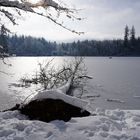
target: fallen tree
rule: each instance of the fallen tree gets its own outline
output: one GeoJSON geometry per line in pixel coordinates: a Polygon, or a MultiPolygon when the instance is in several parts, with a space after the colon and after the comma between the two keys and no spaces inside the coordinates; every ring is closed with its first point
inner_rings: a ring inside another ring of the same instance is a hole
{"type": "Polygon", "coordinates": [[[69,95],[73,96],[75,89],[79,92],[81,96],[85,90],[86,87],[88,83],[88,80],[92,79],[92,77],[88,76],[86,67],[85,66],[83,57],[75,57],[75,58],[69,61],[64,60],[62,65],[58,66],[60,67],[55,67],[53,63],[53,61],[54,59],[47,61],[45,61],[44,65],[43,63],[39,63],[39,70],[34,74],[30,77],[27,75],[21,78],[20,81],[21,86],[23,86],[27,87],[33,84],[39,84],[43,90],[47,90],[54,89],[62,87],[71,79],[70,86],[66,93],[68,95],[69,95]]]}
{"type": "Polygon", "coordinates": [[[55,120],[59,120],[68,121],[73,117],[82,117],[89,116],[90,114],[90,112],[86,110],[87,106],[88,106],[88,102],[85,101],[75,97],[67,95],[66,94],[70,87],[73,76],[71,79],[63,86],[57,89],[51,90],[45,90],[41,92],[40,92],[32,98],[26,103],[18,105],[8,110],[12,111],[17,110],[18,110],[23,114],[27,116],[28,116],[29,119],[34,120],[39,120],[43,121],[48,122],[55,120]]]}
{"type": "Polygon", "coordinates": [[[59,120],[68,121],[73,117],[80,117],[89,116],[90,112],[87,110],[88,102],[73,96],[73,92],[75,89],[83,88],[85,81],[86,80],[92,78],[86,75],[86,73],[82,66],[83,62],[83,58],[75,58],[75,60],[70,63],[64,64],[60,69],[56,71],[52,69],[49,67],[52,62],[53,61],[49,61],[43,68],[41,64],[40,66],[39,75],[36,74],[36,78],[28,79],[22,79],[22,82],[29,83],[37,84],[39,83],[43,84],[44,89],[43,90],[39,92],[30,99],[27,97],[23,103],[16,106],[8,110],[19,110],[22,114],[26,115],[31,119],[35,119],[47,122],[54,120],[59,120]]]}

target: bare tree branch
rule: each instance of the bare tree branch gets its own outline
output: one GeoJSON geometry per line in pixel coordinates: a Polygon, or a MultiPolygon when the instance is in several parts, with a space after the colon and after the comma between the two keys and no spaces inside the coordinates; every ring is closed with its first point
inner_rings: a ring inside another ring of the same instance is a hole
{"type": "Polygon", "coordinates": [[[87,71],[86,70],[83,62],[83,58],[76,58],[72,61],[64,63],[66,62],[64,62],[62,66],[58,66],[60,67],[56,69],[52,66],[52,60],[48,62],[44,65],[42,64],[44,63],[39,63],[39,71],[33,75],[34,76],[30,78],[26,77],[21,78],[20,81],[23,83],[21,84],[26,86],[30,84],[41,84],[43,87],[43,89],[52,89],[59,88],[66,84],[69,80],[69,85],[70,85],[68,90],[66,94],[73,96],[73,93],[75,89],[79,90],[81,92],[81,96],[87,83],[87,80],[92,79],[91,77],[87,75],[87,71]]]}
{"type": "MultiPolygon", "coordinates": [[[[55,2],[56,1],[50,0],[40,0],[39,2],[33,3],[30,2],[26,0],[21,0],[21,3],[20,1],[12,0],[14,1],[6,0],[0,0],[0,7],[3,7],[14,8],[28,12],[30,12],[44,17],[47,18],[56,24],[73,33],[75,33],[79,35],[84,33],[82,32],[78,32],[75,30],[73,30],[69,28],[64,25],[62,24],[64,23],[58,22],[53,16],[52,18],[50,14],[44,14],[40,12],[40,13],[35,11],[35,8],[43,7],[41,8],[45,9],[47,8],[50,7],[54,8],[57,12],[59,15],[62,11],[63,12],[65,13],[67,18],[72,19],[80,20],[83,18],[79,18],[73,15],[74,14],[76,10],[75,9],[71,9],[66,7],[64,7],[55,2]]],[[[15,19],[13,17],[15,16],[11,15],[13,14],[3,9],[1,9],[0,12],[1,12],[14,24],[16,24],[15,19]]],[[[17,11],[18,13],[19,15],[19,11],[17,11]]]]}
{"type": "Polygon", "coordinates": [[[20,2],[15,0],[15,1],[4,0],[0,0],[0,6],[5,7],[14,8],[18,8],[18,9],[30,12],[34,12],[34,11],[29,5],[24,3],[20,3],[20,2]]]}
{"type": "Polygon", "coordinates": [[[16,24],[15,20],[12,14],[7,11],[3,9],[0,9],[0,12],[2,12],[14,25],[16,24]]]}

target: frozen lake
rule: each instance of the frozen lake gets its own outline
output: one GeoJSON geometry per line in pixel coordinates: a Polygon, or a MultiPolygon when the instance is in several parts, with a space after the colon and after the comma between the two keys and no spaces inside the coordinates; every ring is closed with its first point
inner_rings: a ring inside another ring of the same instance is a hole
{"type": "MultiPolygon", "coordinates": [[[[85,60],[85,64],[88,70],[89,75],[93,77],[93,78],[90,82],[91,87],[89,91],[89,96],[93,96],[100,95],[100,97],[96,97],[93,101],[93,98],[89,98],[90,102],[91,102],[93,107],[99,107],[107,109],[114,109],[118,108],[125,109],[140,109],[140,57],[112,57],[114,58],[110,59],[107,57],[86,57],[85,60]]],[[[14,103],[20,102],[26,98],[30,93],[35,92],[31,89],[19,88],[18,89],[8,86],[12,83],[14,83],[21,78],[21,76],[28,74],[29,75],[36,71],[38,62],[41,62],[46,59],[51,59],[54,57],[14,57],[9,59],[5,61],[13,65],[10,67],[0,62],[0,70],[4,72],[8,73],[8,75],[1,73],[0,74],[0,110],[8,108],[16,104],[14,103]]],[[[55,57],[54,61],[56,65],[61,65],[64,58],[68,60],[73,59],[70,57],[55,57]]]]}

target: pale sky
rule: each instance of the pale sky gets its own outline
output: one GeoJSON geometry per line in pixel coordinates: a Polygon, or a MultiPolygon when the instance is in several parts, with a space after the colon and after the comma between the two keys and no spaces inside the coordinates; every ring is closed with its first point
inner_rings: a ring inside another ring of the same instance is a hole
{"type": "Polygon", "coordinates": [[[18,34],[30,35],[32,36],[39,37],[43,37],[48,40],[55,41],[69,41],[81,39],[108,39],[123,38],[124,29],[126,24],[131,28],[133,24],[134,25],[136,30],[136,35],[140,37],[140,0],[62,0],[67,4],[77,8],[78,9],[83,9],[83,10],[79,12],[79,16],[85,18],[85,19],[79,22],[80,21],[72,21],[66,20],[66,18],[63,19],[65,24],[68,28],[74,29],[78,31],[84,31],[85,33],[84,35],[80,35],[80,36],[72,33],[53,23],[47,19],[46,19],[42,17],[32,15],[28,15],[26,14],[25,18],[18,21],[19,25],[17,26],[12,27],[12,25],[9,25],[12,30],[18,34]]]}

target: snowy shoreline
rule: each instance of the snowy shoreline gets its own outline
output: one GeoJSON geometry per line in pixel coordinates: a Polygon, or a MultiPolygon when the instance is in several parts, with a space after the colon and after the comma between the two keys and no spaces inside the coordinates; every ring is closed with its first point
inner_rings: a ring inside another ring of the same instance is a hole
{"type": "Polygon", "coordinates": [[[35,120],[32,121],[23,115],[21,115],[18,111],[14,111],[0,112],[0,140],[94,140],[92,139],[101,140],[139,140],[140,138],[140,110],[109,110],[97,109],[93,112],[98,115],[80,118],[72,118],[69,122],[57,121],[53,121],[49,123],[47,123],[35,120]]]}
{"type": "Polygon", "coordinates": [[[74,105],[77,106],[88,109],[88,106],[92,113],[97,115],[92,116],[77,118],[71,118],[71,120],[67,122],[61,121],[56,120],[49,123],[42,122],[37,120],[30,120],[25,116],[21,114],[17,111],[12,111],[0,112],[0,140],[140,140],[140,110],[106,110],[98,108],[94,110],[94,109],[90,108],[90,106],[88,103],[74,97],[65,95],[70,83],[68,82],[66,85],[57,90],[51,90],[40,92],[31,99],[32,100],[41,100],[47,98],[57,99],[61,99],[66,102],[74,105]]]}
{"type": "MultiPolygon", "coordinates": [[[[61,121],[56,120],[49,123],[42,122],[37,120],[30,120],[25,116],[21,114],[17,111],[12,111],[0,112],[0,140],[140,140],[140,110],[106,110],[98,108],[94,109],[90,105],[89,103],[83,100],[75,98],[77,97],[65,96],[66,92],[69,87],[70,83],[69,82],[61,88],[54,90],[48,90],[40,92],[30,100],[40,100],[48,98],[57,99],[61,99],[66,102],[84,109],[91,111],[94,116],[83,117],[71,118],[71,120],[67,122],[61,121]]],[[[123,102],[117,99],[112,98],[107,101],[114,102],[123,102]]]]}

